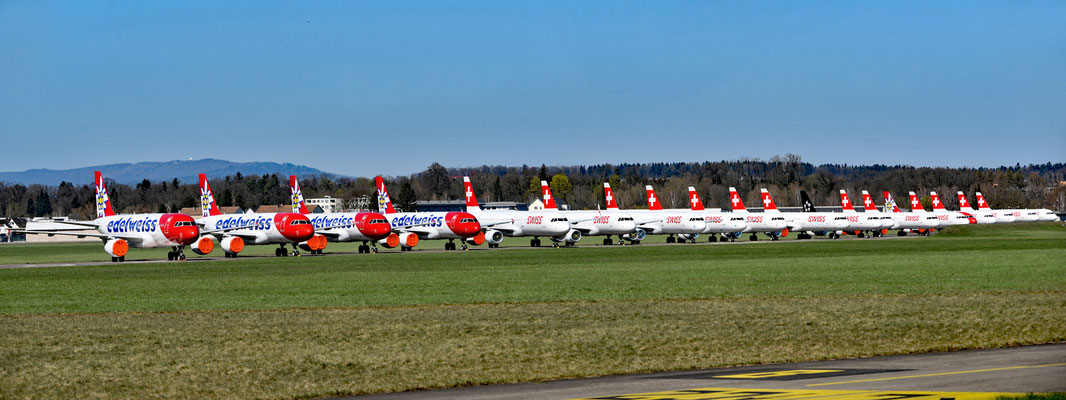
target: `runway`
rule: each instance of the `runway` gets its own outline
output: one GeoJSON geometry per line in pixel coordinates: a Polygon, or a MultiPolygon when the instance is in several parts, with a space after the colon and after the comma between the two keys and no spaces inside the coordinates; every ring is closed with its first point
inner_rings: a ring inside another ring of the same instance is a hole
{"type": "Polygon", "coordinates": [[[533,383],[497,385],[352,397],[346,398],[365,400],[478,399],[604,399],[627,400],[705,399],[724,400],[787,400],[816,398],[828,400],[970,400],[993,399],[999,395],[1066,391],[1066,343],[1021,347],[853,359],[615,376],[533,383]]]}

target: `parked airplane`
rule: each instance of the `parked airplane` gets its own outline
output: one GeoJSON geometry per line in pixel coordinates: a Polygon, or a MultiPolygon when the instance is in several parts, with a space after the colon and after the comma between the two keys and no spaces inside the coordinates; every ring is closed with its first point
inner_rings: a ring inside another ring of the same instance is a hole
{"type": "Polygon", "coordinates": [[[933,207],[933,212],[942,222],[947,221],[947,225],[955,225],[976,224],[977,222],[976,218],[965,213],[950,211],[946,209],[936,192],[930,191],[931,203],[933,207]]]}
{"type": "Polygon", "coordinates": [[[200,173],[199,180],[201,195],[201,206],[202,218],[196,222],[205,229],[205,234],[197,242],[204,244],[194,249],[198,254],[207,254],[211,250],[201,251],[213,238],[219,241],[225,257],[237,257],[246,245],[258,245],[275,244],[280,245],[275,251],[275,256],[286,256],[290,254],[286,249],[287,243],[292,245],[291,255],[299,256],[298,246],[304,244],[314,254],[326,246],[326,238],[315,234],[315,230],[307,216],[295,213],[222,214],[219,210],[205,174],[200,173]]]}
{"type": "Polygon", "coordinates": [[[566,241],[575,242],[580,240],[581,232],[572,228],[567,218],[557,210],[533,210],[529,211],[509,210],[482,210],[476,199],[469,177],[464,176],[464,190],[467,207],[467,212],[475,216],[485,229],[485,238],[491,247],[498,247],[504,236],[515,237],[532,237],[529,244],[533,247],[540,247],[541,243],[539,236],[550,237],[554,243],[554,247],[558,247],[558,241],[566,241]]]}
{"type": "MultiPolygon", "coordinates": [[[[614,243],[611,238],[614,234],[619,236],[618,245],[624,245],[623,236],[635,232],[636,224],[632,216],[619,210],[612,196],[608,193],[604,195],[607,202],[605,210],[563,210],[559,211],[570,221],[572,229],[581,232],[581,236],[604,236],[603,245],[610,245],[614,243]]],[[[542,189],[542,199],[545,209],[558,209],[557,204],[546,181],[541,181],[542,189]]],[[[605,188],[609,190],[609,184],[605,183],[605,188]]],[[[567,242],[567,246],[573,243],[567,242]]]]}
{"type": "Polygon", "coordinates": [[[883,195],[885,202],[885,212],[892,216],[894,224],[891,229],[899,229],[897,236],[905,236],[909,232],[926,235],[929,236],[932,230],[941,225],[938,217],[926,212],[916,198],[912,198],[912,212],[903,212],[898,206],[888,191],[884,191],[883,195]]]}
{"type": "Polygon", "coordinates": [[[1016,221],[1015,215],[1009,210],[992,210],[985,200],[981,192],[977,192],[975,193],[977,200],[978,210],[990,212],[995,215],[997,223],[1010,223],[1016,221]]]}
{"type": "Polygon", "coordinates": [[[988,211],[983,211],[975,208],[970,205],[965,195],[962,191],[958,191],[957,194],[958,199],[959,211],[965,214],[971,215],[975,217],[978,224],[995,224],[997,219],[995,213],[988,211]]]}
{"type": "Polygon", "coordinates": [[[29,234],[65,235],[81,237],[96,237],[102,240],[105,252],[109,254],[112,262],[123,262],[130,247],[141,248],[172,247],[172,251],[168,252],[168,260],[186,260],[183,250],[186,246],[196,242],[201,232],[192,217],[183,214],[171,213],[139,214],[114,214],[102,175],[99,171],[95,171],[95,182],[97,215],[94,221],[62,221],[61,223],[84,228],[73,228],[65,230],[31,230],[19,229],[11,231],[29,234]],[[71,232],[75,230],[84,231],[85,227],[94,229],[99,233],[71,232]]]}
{"type": "Polygon", "coordinates": [[[379,212],[383,213],[389,220],[395,232],[401,245],[401,251],[409,251],[414,245],[406,245],[412,243],[417,244],[418,240],[431,240],[446,239],[445,250],[456,250],[455,238],[460,240],[462,250],[467,250],[467,243],[478,245],[482,244],[485,238],[480,223],[472,214],[465,212],[397,212],[394,208],[382,178],[379,176],[375,178],[377,189],[379,212]]]}
{"type": "Polygon", "coordinates": [[[870,194],[864,189],[861,193],[862,193],[864,209],[865,214],[870,215],[881,221],[881,229],[873,231],[875,237],[879,237],[887,234],[887,230],[891,229],[895,226],[895,222],[891,216],[885,213],[882,213],[876,206],[870,194]]]}
{"type": "Polygon", "coordinates": [[[692,210],[703,217],[707,228],[702,233],[708,233],[708,242],[717,242],[718,238],[715,234],[722,234],[722,241],[727,240],[732,241],[737,237],[748,227],[744,217],[734,213],[706,210],[694,187],[688,187],[690,200],[689,201],[692,210]]]}
{"type": "Polygon", "coordinates": [[[648,234],[667,234],[666,243],[683,243],[687,241],[694,244],[698,236],[707,228],[703,216],[688,209],[663,209],[663,208],[651,185],[646,185],[646,196],[649,208],[645,210],[626,210],[636,218],[638,227],[648,234]]]}
{"type": "Polygon", "coordinates": [[[843,213],[849,222],[849,226],[844,232],[856,235],[857,237],[866,238],[866,232],[879,232],[882,226],[882,222],[880,216],[864,213],[861,214],[855,211],[845,190],[841,189],[840,196],[843,213]]]}
{"type": "MultiPolygon", "coordinates": [[[[392,227],[384,215],[374,212],[359,212],[309,213],[297,180],[296,176],[290,174],[290,187],[291,199],[294,212],[308,216],[317,233],[322,235],[334,242],[352,242],[361,241],[362,243],[358,248],[358,253],[378,253],[376,244],[380,243],[389,248],[401,245],[399,235],[392,235],[392,227]]],[[[417,236],[408,236],[407,239],[415,241],[409,245],[417,244],[417,236]]]]}
{"type": "MultiPolygon", "coordinates": [[[[757,233],[761,232],[765,234],[773,240],[777,240],[781,237],[787,235],[789,227],[785,217],[780,214],[766,190],[762,188],[762,196],[764,207],[764,213],[749,213],[746,209],[738,193],[734,187],[730,187],[730,199],[732,206],[732,212],[744,216],[747,227],[742,233],[751,233],[749,240],[754,241],[758,240],[757,233]]],[[[739,238],[739,233],[735,235],[739,238]]]]}
{"type": "Polygon", "coordinates": [[[763,196],[770,201],[766,203],[769,211],[779,213],[785,216],[789,229],[798,232],[797,240],[810,239],[814,236],[826,236],[832,239],[839,239],[841,232],[850,226],[848,219],[841,213],[817,211],[805,191],[800,191],[802,206],[802,212],[780,212],[772,200],[768,191],[762,189],[763,196]]]}

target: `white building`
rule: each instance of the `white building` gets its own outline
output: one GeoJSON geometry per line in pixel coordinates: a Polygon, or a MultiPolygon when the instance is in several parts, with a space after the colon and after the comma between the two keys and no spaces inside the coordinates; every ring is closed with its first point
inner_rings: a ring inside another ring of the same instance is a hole
{"type": "Polygon", "coordinates": [[[305,199],[306,206],[310,209],[317,205],[317,206],[321,207],[322,211],[326,213],[341,212],[341,208],[343,204],[343,199],[332,198],[328,195],[322,198],[313,198],[305,199]]]}
{"type": "MultiPolygon", "coordinates": [[[[80,226],[60,223],[60,221],[65,221],[69,219],[65,217],[45,218],[38,217],[28,221],[25,229],[30,230],[60,230],[68,232],[72,232],[99,233],[94,229],[80,229],[80,226]]],[[[49,242],[100,242],[99,238],[90,236],[82,237],[67,235],[27,234],[26,237],[26,242],[30,243],[49,242]]]]}

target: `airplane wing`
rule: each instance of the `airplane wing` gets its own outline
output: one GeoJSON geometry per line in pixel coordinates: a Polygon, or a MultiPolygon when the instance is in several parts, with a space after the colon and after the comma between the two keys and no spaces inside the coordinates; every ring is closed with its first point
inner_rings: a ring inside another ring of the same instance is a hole
{"type": "Polygon", "coordinates": [[[78,238],[91,237],[95,237],[103,239],[122,239],[132,243],[140,243],[145,239],[139,235],[115,234],[104,234],[96,232],[73,232],[64,230],[50,231],[52,230],[42,231],[19,229],[12,229],[12,232],[15,232],[27,234],[45,234],[51,236],[58,235],[77,236],[78,238]]]}
{"type": "Polygon", "coordinates": [[[426,222],[422,223],[414,224],[400,225],[396,225],[392,226],[392,231],[397,233],[401,233],[407,231],[415,231],[410,228],[422,227],[430,224],[430,222],[426,222]]]}
{"type": "Polygon", "coordinates": [[[205,230],[201,224],[201,232],[200,230],[201,235],[208,234],[223,233],[235,230],[242,229],[247,229],[255,227],[257,225],[251,225],[237,227],[222,228],[211,230],[205,230]]]}
{"type": "Polygon", "coordinates": [[[98,225],[92,222],[76,221],[56,221],[56,223],[60,223],[65,224],[80,226],[90,227],[95,229],[98,225]]]}
{"type": "Polygon", "coordinates": [[[656,219],[654,219],[636,220],[635,222],[638,226],[653,223],[660,222],[663,220],[660,218],[656,219]]]}
{"type": "Polygon", "coordinates": [[[417,235],[421,238],[423,238],[433,233],[433,229],[428,227],[416,226],[411,228],[405,229],[394,229],[397,233],[401,233],[406,232],[413,233],[417,235]]]}

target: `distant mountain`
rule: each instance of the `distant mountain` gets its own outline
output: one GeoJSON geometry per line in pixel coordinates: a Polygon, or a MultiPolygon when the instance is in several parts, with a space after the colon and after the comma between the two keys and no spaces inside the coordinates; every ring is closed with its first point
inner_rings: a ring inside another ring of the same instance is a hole
{"type": "Polygon", "coordinates": [[[11,184],[40,184],[54,186],[63,181],[71,182],[75,184],[91,184],[93,179],[93,171],[101,170],[105,178],[114,179],[117,183],[136,184],[147,178],[151,182],[168,181],[177,178],[183,183],[197,183],[199,173],[203,173],[212,178],[222,177],[235,174],[239,172],[244,175],[260,175],[276,173],[281,177],[292,175],[302,176],[319,175],[340,176],[305,166],[286,163],[262,162],[249,162],[241,163],[215,159],[201,159],[199,160],[127,163],[93,166],[63,170],[35,169],[19,172],[0,172],[0,182],[11,184]]]}

